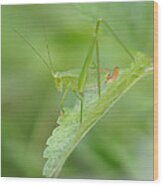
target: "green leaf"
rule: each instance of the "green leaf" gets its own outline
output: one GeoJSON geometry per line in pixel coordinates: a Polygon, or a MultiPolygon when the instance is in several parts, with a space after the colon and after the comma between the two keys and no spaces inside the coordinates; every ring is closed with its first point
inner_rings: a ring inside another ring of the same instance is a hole
{"type": "Polygon", "coordinates": [[[153,73],[153,68],[150,63],[148,59],[141,53],[137,53],[135,57],[135,63],[132,63],[130,68],[120,72],[119,78],[115,81],[106,85],[104,83],[103,87],[102,94],[99,99],[95,90],[87,92],[84,96],[85,102],[83,116],[84,116],[82,125],[79,121],[80,119],[80,106],[78,101],[73,108],[65,108],[65,112],[63,116],[59,116],[57,122],[59,126],[55,128],[51,135],[47,141],[47,146],[42,157],[47,158],[47,162],[45,163],[43,171],[43,175],[47,177],[58,177],[61,170],[66,160],[74,149],[80,142],[90,130],[111,108],[137,81],[141,79],[146,75],[153,73]]]}

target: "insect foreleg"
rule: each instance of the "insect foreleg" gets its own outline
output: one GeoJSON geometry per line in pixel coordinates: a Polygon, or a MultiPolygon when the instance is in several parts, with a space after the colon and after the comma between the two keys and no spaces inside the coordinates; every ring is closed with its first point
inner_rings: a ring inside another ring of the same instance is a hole
{"type": "Polygon", "coordinates": [[[65,99],[67,95],[69,90],[70,84],[68,84],[65,89],[61,100],[60,103],[60,108],[62,115],[64,112],[64,105],[65,99]]]}

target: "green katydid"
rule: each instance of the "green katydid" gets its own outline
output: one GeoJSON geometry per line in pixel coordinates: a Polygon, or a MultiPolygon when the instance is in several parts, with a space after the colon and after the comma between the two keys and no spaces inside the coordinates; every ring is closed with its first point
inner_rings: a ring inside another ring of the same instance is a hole
{"type": "MultiPolygon", "coordinates": [[[[98,95],[100,98],[101,92],[101,87],[100,68],[99,47],[98,38],[98,34],[101,22],[102,23],[108,31],[112,34],[117,41],[127,53],[131,58],[134,62],[134,58],[133,56],[127,48],[122,42],[109,25],[110,24],[106,23],[103,19],[98,19],[96,23],[95,30],[93,35],[92,42],[88,51],[88,53],[84,62],[83,66],[79,75],[76,75],[69,72],[58,72],[53,69],[53,67],[48,44],[47,45],[47,49],[49,61],[49,63],[45,60],[37,49],[21,34],[16,30],[15,31],[32,49],[38,57],[39,57],[49,70],[51,74],[55,81],[56,88],[61,91],[63,91],[64,89],[62,100],[61,98],[60,104],[60,108],[63,113],[64,113],[64,102],[68,92],[70,89],[74,92],[81,103],[80,110],[80,123],[82,123],[83,119],[83,109],[84,93],[88,75],[90,66],[92,64],[94,51],[96,52],[96,60],[97,80],[98,95]]],[[[112,79],[113,80],[116,78],[113,78],[114,73],[113,72],[112,79]]],[[[115,73],[116,77],[119,73],[115,73]]]]}

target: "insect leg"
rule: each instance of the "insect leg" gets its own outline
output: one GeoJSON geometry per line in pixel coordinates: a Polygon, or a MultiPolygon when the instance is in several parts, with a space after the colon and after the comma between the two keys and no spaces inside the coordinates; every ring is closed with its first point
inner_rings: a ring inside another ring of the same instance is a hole
{"type": "Polygon", "coordinates": [[[64,112],[64,102],[69,90],[69,85],[67,85],[64,91],[62,98],[60,102],[60,108],[62,115],[64,112]]]}
{"type": "MultiPolygon", "coordinates": [[[[88,49],[88,53],[83,65],[79,78],[78,85],[78,89],[79,93],[83,94],[86,83],[89,68],[92,62],[93,55],[95,47],[97,44],[97,50],[98,52],[98,41],[96,44],[97,37],[98,32],[100,24],[102,20],[103,19],[98,19],[96,23],[96,26],[94,36],[92,40],[92,41],[89,51],[88,49]]],[[[100,73],[99,66],[99,53],[97,52],[97,59],[98,63],[97,68],[99,73],[100,73]]],[[[98,78],[98,84],[100,84],[100,78],[98,78]]],[[[100,85],[99,88],[100,89],[100,85]]],[[[98,91],[100,92],[100,90],[98,91]]]]}
{"type": "Polygon", "coordinates": [[[96,40],[95,36],[93,39],[87,55],[85,60],[81,71],[79,76],[78,83],[78,91],[79,93],[83,93],[84,91],[84,89],[85,87],[88,74],[88,72],[90,65],[92,62],[93,54],[96,40]]]}
{"type": "Polygon", "coordinates": [[[82,123],[83,119],[83,106],[84,100],[83,102],[83,98],[84,97],[80,98],[81,103],[80,112],[80,123],[82,123]]]}
{"type": "Polygon", "coordinates": [[[126,46],[120,39],[117,35],[113,30],[109,24],[105,21],[104,20],[102,21],[105,26],[114,37],[117,41],[122,47],[134,62],[135,62],[135,58],[134,57],[130,51],[126,46]]]}
{"type": "Polygon", "coordinates": [[[99,98],[101,95],[101,86],[100,71],[100,62],[99,49],[98,34],[99,29],[101,21],[102,21],[102,19],[98,19],[96,25],[95,31],[96,41],[96,55],[97,69],[97,82],[98,92],[99,98]]]}
{"type": "Polygon", "coordinates": [[[84,99],[83,94],[76,92],[78,91],[73,91],[78,99],[80,100],[80,125],[82,123],[83,119],[83,113],[84,99]]]}

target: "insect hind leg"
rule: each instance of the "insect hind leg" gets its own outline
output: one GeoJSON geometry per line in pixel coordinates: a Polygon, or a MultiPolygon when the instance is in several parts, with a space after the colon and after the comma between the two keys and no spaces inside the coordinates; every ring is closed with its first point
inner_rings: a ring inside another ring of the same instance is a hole
{"type": "Polygon", "coordinates": [[[75,91],[73,91],[80,102],[80,125],[83,121],[83,112],[84,102],[84,98],[83,93],[79,93],[75,91]]]}

